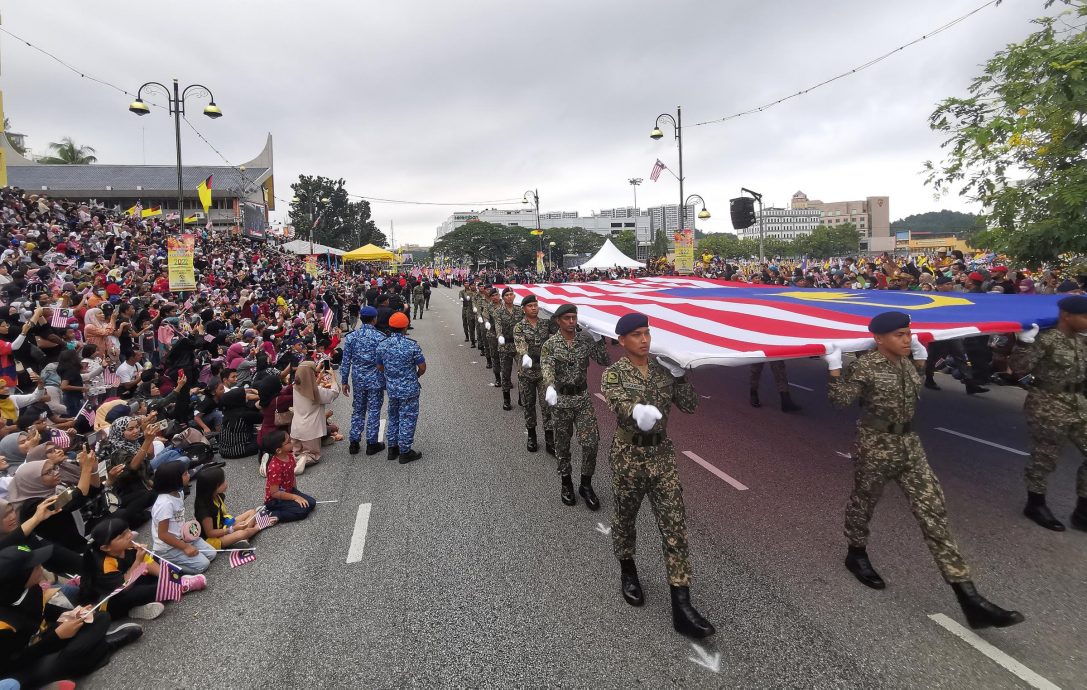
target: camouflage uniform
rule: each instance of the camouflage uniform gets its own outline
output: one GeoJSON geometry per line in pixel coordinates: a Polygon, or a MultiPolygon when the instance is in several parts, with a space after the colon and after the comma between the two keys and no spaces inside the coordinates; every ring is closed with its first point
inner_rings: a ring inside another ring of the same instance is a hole
{"type": "Polygon", "coordinates": [[[554,386],[558,395],[557,403],[552,411],[558,472],[562,476],[570,476],[572,471],[570,443],[574,428],[577,427],[578,441],[582,448],[581,475],[590,477],[594,474],[599,441],[599,429],[588,391],[587,374],[590,358],[602,365],[609,364],[609,357],[603,339],[594,341],[588,333],[579,330],[569,343],[560,331],[546,340],[541,349],[541,364],[544,388],[554,386]]]}
{"type": "MultiPolygon", "coordinates": [[[[770,368],[775,384],[776,389],[778,393],[785,393],[789,392],[789,386],[786,371],[785,362],[780,360],[769,361],[770,368]]],[[[758,390],[765,362],[760,362],[750,365],[749,389],[754,391],[758,390]]]]}
{"type": "Polygon", "coordinates": [[[497,333],[495,319],[495,312],[500,306],[492,303],[488,300],[484,306],[483,316],[485,323],[490,325],[489,329],[485,327],[486,348],[488,360],[492,366],[495,379],[495,386],[501,386],[500,363],[498,353],[497,333]]]}
{"type": "Polygon", "coordinates": [[[526,354],[531,357],[533,364],[530,368],[520,367],[518,375],[518,382],[525,417],[526,429],[536,429],[536,405],[539,400],[544,429],[548,431],[553,429],[551,407],[544,402],[546,388],[543,383],[542,374],[540,366],[542,346],[551,334],[554,324],[550,319],[539,318],[535,327],[526,320],[522,320],[514,326],[514,341],[518,362],[526,354]]]}
{"type": "Polygon", "coordinates": [[[624,357],[603,371],[601,389],[608,405],[617,415],[617,428],[610,451],[615,508],[612,520],[613,551],[620,561],[634,558],[636,549],[636,520],[643,498],[648,496],[660,533],[670,585],[684,587],[690,584],[691,573],[682,489],[678,475],[673,444],[666,434],[669,411],[673,401],[682,412],[693,413],[697,404],[697,395],[685,376],[678,379],[657,362],[651,360],[645,374],[624,357]],[[649,432],[642,432],[630,415],[635,404],[654,405],[663,416],[649,432]]]}
{"type": "Polygon", "coordinates": [[[459,291],[459,298],[461,302],[462,310],[462,324],[464,332],[465,340],[471,342],[475,347],[476,325],[475,315],[473,309],[475,298],[475,293],[464,288],[459,291]]]}
{"type": "Polygon", "coordinates": [[[896,363],[889,360],[879,351],[864,353],[848,365],[838,377],[830,377],[828,389],[830,400],[836,407],[846,408],[859,400],[863,410],[853,450],[855,469],[853,490],[846,507],[845,534],[851,547],[865,547],[869,536],[869,522],[887,481],[895,480],[905,494],[929,548],[946,581],[950,583],[970,581],[969,570],[950,531],[942,489],[928,462],[919,437],[910,427],[916,408],[922,383],[921,375],[912,360],[904,358],[896,363]]]}
{"type": "Polygon", "coordinates": [[[472,301],[473,321],[476,332],[475,342],[477,345],[481,356],[486,356],[486,350],[485,331],[483,323],[483,313],[486,302],[482,296],[483,289],[479,287],[472,297],[472,301]]]}
{"type": "Polygon", "coordinates": [[[496,344],[500,364],[501,382],[502,391],[509,392],[512,388],[512,372],[513,360],[516,354],[516,347],[514,341],[514,327],[523,317],[523,312],[519,306],[514,306],[508,310],[503,303],[493,308],[495,330],[496,334],[503,337],[504,343],[500,345],[496,344]]]}
{"type": "MultiPolygon", "coordinates": [[[[1025,473],[1028,492],[1042,494],[1046,493],[1048,475],[1055,469],[1064,440],[1069,439],[1083,455],[1087,456],[1087,398],[1084,397],[1084,382],[1087,377],[1087,341],[1079,336],[1069,337],[1055,328],[1040,333],[1033,344],[1018,343],[1012,353],[1010,363],[1013,371],[1033,374],[1034,380],[1023,406],[1032,440],[1032,451],[1025,473]]],[[[1077,472],[1077,496],[1087,498],[1087,457],[1077,472]]]]}
{"type": "Polygon", "coordinates": [[[421,319],[423,315],[425,299],[425,293],[422,283],[417,283],[412,290],[412,295],[414,318],[421,319]]]}
{"type": "Polygon", "coordinates": [[[341,384],[350,383],[352,391],[352,412],[349,436],[350,442],[359,442],[365,432],[367,444],[378,444],[380,414],[384,399],[385,379],[383,373],[377,369],[377,348],[387,337],[370,324],[364,324],[358,329],[348,334],[344,340],[343,356],[339,370],[341,384]]]}

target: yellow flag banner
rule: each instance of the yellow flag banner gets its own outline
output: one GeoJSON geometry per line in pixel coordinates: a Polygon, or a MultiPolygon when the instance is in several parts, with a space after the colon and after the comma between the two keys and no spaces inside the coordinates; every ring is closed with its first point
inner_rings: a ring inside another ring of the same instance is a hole
{"type": "Polygon", "coordinates": [[[198,196],[206,215],[207,214],[211,205],[212,197],[212,181],[213,175],[209,175],[197,188],[198,196]]]}
{"type": "Polygon", "coordinates": [[[677,273],[682,275],[694,273],[695,249],[694,235],[692,229],[685,229],[676,233],[674,237],[675,245],[674,265],[677,273]]]}
{"type": "Polygon", "coordinates": [[[312,277],[317,277],[318,273],[317,259],[317,255],[307,255],[305,259],[305,272],[312,277]]]}
{"type": "Polygon", "coordinates": [[[194,248],[195,244],[194,235],[190,233],[167,237],[169,290],[174,291],[191,291],[197,288],[194,269],[194,248]]]}
{"type": "Polygon", "coordinates": [[[541,274],[545,271],[544,264],[544,251],[536,251],[536,270],[537,274],[541,274]]]}

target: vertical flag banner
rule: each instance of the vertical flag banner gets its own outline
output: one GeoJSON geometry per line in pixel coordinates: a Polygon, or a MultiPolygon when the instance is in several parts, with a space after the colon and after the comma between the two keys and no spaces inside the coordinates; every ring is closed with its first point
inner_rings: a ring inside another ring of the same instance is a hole
{"type": "Polygon", "coordinates": [[[665,165],[658,159],[657,159],[651,171],[650,175],[650,179],[655,182],[659,178],[660,174],[663,170],[667,169],[665,165]]]}
{"type": "Polygon", "coordinates": [[[545,269],[544,264],[544,252],[538,250],[536,253],[536,270],[537,274],[543,274],[545,269]]]}
{"type": "Polygon", "coordinates": [[[692,229],[685,229],[675,234],[675,257],[674,259],[675,269],[678,274],[687,275],[693,273],[694,268],[695,248],[694,235],[692,229]]]}
{"type": "Polygon", "coordinates": [[[194,235],[190,233],[167,237],[169,288],[172,291],[188,291],[197,289],[194,268],[194,250],[195,242],[194,235]]]}
{"type": "Polygon", "coordinates": [[[305,259],[305,272],[312,277],[316,278],[318,274],[317,259],[317,255],[307,255],[305,259]]]}
{"type": "Polygon", "coordinates": [[[201,182],[197,189],[199,199],[206,215],[208,213],[212,200],[212,181],[213,175],[209,175],[205,180],[201,182]]]}

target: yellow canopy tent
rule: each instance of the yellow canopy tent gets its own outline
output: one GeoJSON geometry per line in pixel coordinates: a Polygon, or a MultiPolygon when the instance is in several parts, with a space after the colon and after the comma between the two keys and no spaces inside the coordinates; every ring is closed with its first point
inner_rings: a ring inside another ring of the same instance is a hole
{"type": "Polygon", "coordinates": [[[345,261],[390,261],[394,260],[395,256],[391,251],[381,248],[371,243],[358,248],[343,255],[342,259],[345,261]]]}

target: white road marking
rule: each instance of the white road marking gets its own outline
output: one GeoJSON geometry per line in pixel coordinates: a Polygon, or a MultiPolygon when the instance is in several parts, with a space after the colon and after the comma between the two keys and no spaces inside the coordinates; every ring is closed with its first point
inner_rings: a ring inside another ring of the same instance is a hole
{"type": "Polygon", "coordinates": [[[387,418],[381,418],[379,426],[378,443],[383,443],[385,440],[385,435],[387,420],[387,418]]]}
{"type": "Polygon", "coordinates": [[[691,451],[683,451],[683,454],[701,466],[739,491],[745,491],[749,489],[748,487],[691,451]]]}
{"type": "Polygon", "coordinates": [[[843,458],[850,459],[852,458],[851,453],[843,452],[839,451],[835,451],[837,455],[838,455],[843,458]]]}
{"type": "Polygon", "coordinates": [[[605,397],[600,393],[595,393],[594,395],[602,401],[606,401],[605,397]]]}
{"type": "Polygon", "coordinates": [[[611,534],[611,528],[606,526],[603,522],[598,522],[596,526],[596,531],[602,534],[607,535],[611,534]]]}
{"type": "Polygon", "coordinates": [[[338,500],[324,500],[322,501],[315,501],[316,504],[320,504],[337,503],[340,501],[338,500]]]}
{"type": "Polygon", "coordinates": [[[1059,686],[1039,675],[1012,657],[953,620],[943,614],[930,614],[929,618],[949,632],[973,647],[982,654],[1025,682],[1032,687],[1041,690],[1060,690],[1059,686]]]}
{"type": "Polygon", "coordinates": [[[710,399],[711,397],[712,396],[704,395],[699,396],[705,399],[710,399]]]}
{"type": "Polygon", "coordinates": [[[796,388],[810,392],[814,392],[814,389],[809,387],[794,383],[790,382],[789,385],[796,388]]]}
{"type": "Polygon", "coordinates": [[[476,361],[473,361],[470,363],[474,364],[478,364],[480,362],[476,361]]]}
{"type": "Polygon", "coordinates": [[[464,347],[466,346],[462,343],[463,344],[459,344],[458,347],[464,347]]]}
{"type": "Polygon", "coordinates": [[[356,517],[355,524],[346,560],[346,563],[353,563],[362,560],[364,550],[366,537],[372,504],[368,503],[360,504],[356,517]]]}
{"type": "Polygon", "coordinates": [[[692,656],[688,657],[689,660],[701,666],[714,673],[719,673],[721,652],[716,652],[712,655],[699,645],[691,643],[692,648],[698,656],[698,659],[692,656]]]}
{"type": "Polygon", "coordinates": [[[949,429],[942,427],[936,427],[936,430],[983,444],[1010,452],[1022,456],[1029,456],[1029,453],[1016,449],[979,438],[949,429]]]}

